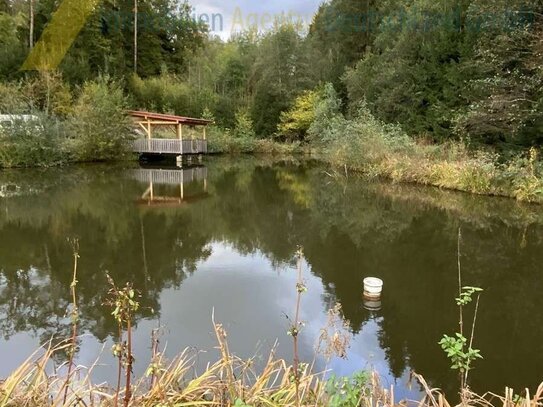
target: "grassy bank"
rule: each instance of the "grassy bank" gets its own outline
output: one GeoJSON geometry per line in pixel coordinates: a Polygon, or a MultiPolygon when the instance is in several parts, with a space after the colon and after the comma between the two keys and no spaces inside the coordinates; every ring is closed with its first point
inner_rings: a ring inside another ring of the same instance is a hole
{"type": "Polygon", "coordinates": [[[382,177],[398,182],[409,182],[484,195],[492,195],[509,197],[528,202],[543,203],[543,164],[537,149],[517,153],[506,158],[495,152],[482,147],[476,148],[463,140],[436,144],[423,139],[418,140],[409,136],[398,126],[384,123],[374,117],[364,104],[350,117],[345,117],[339,110],[340,104],[332,90],[317,104],[315,118],[308,131],[309,143],[315,147],[319,157],[342,171],[349,170],[358,172],[370,177],[382,177]]]}

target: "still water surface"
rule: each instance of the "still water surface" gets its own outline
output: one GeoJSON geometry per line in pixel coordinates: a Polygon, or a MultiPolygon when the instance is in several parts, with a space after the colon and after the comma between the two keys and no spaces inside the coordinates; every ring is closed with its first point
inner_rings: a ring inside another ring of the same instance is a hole
{"type": "Polygon", "coordinates": [[[79,295],[83,331],[77,363],[89,366],[102,354],[95,374],[98,381],[111,381],[114,372],[110,349],[117,328],[108,310],[102,306],[107,291],[106,270],[120,283],[132,281],[142,294],[135,337],[136,373],[142,374],[150,353],[150,332],[158,326],[163,327],[162,345],[170,358],[190,346],[198,355],[199,364],[217,360],[211,314],[227,328],[231,349],[244,359],[258,354],[263,360],[277,340],[277,356],[292,359],[287,316],[294,314],[296,274],[294,258],[298,245],[303,246],[306,257],[304,276],[309,291],[303,297],[301,318],[306,324],[301,334],[302,358],[310,362],[328,309],[340,302],[354,337],[346,360],[335,359],[327,366],[322,358],[317,358],[317,369],[330,368],[337,376],[374,368],[382,375],[384,384],[396,384],[398,397],[416,397],[418,388],[408,384],[411,369],[423,374],[431,384],[453,392],[458,383],[437,343],[443,334],[455,332],[457,316],[454,300],[456,287],[457,230],[462,228],[464,283],[483,287],[475,346],[485,354],[471,377],[474,389],[500,391],[505,386],[534,387],[543,380],[543,214],[540,207],[521,206],[512,201],[406,186],[366,182],[354,177],[331,177],[326,167],[309,162],[243,158],[235,159],[209,158],[201,168],[168,173],[123,166],[90,166],[48,170],[0,171],[0,377],[5,377],[42,343],[52,336],[69,337],[69,325],[65,315],[70,301],[71,250],[67,237],[80,239],[79,295]],[[371,275],[385,280],[385,291],[379,311],[366,310],[362,297],[363,279],[371,275]]]}

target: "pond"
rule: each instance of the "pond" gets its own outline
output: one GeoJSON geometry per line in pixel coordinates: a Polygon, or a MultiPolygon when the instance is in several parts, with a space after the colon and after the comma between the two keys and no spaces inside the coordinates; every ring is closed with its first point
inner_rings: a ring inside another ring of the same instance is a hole
{"type": "Polygon", "coordinates": [[[89,367],[100,356],[95,373],[97,381],[113,381],[115,366],[110,350],[117,329],[110,310],[103,306],[108,289],[106,271],[121,285],[130,280],[142,294],[135,335],[136,374],[142,374],[150,357],[151,330],[162,326],[161,346],[170,358],[190,347],[199,366],[218,359],[212,316],[226,328],[231,350],[241,357],[264,360],[277,341],[277,356],[292,360],[292,342],[287,333],[296,302],[296,251],[300,245],[305,252],[304,279],[309,291],[302,298],[301,319],[306,324],[300,335],[302,359],[341,376],[372,368],[379,372],[385,385],[395,384],[398,397],[416,398],[419,387],[408,382],[411,370],[423,375],[430,384],[452,392],[459,386],[438,343],[443,334],[452,334],[457,328],[457,230],[462,229],[461,255],[464,284],[484,287],[476,328],[475,347],[481,349],[485,359],[477,361],[471,379],[474,390],[503,392],[504,386],[535,388],[543,379],[543,214],[541,207],[520,205],[511,200],[468,195],[426,188],[365,181],[349,174],[336,174],[326,167],[311,161],[243,157],[233,158],[207,158],[200,167],[162,170],[128,165],[94,165],[45,170],[0,171],[0,330],[0,377],[5,377],[47,339],[69,337],[70,327],[66,312],[69,307],[72,272],[71,238],[79,239],[80,253],[77,290],[80,304],[82,336],[76,362],[89,367]],[[353,335],[347,359],[333,359],[328,363],[314,351],[329,309],[340,302],[353,335]],[[380,308],[368,309],[362,297],[364,277],[377,276],[386,282],[380,308]]]}

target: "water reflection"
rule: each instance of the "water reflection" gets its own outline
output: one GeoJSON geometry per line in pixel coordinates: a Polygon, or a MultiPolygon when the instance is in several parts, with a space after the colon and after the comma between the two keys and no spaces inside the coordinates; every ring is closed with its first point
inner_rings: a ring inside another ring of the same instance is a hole
{"type": "Polygon", "coordinates": [[[143,168],[131,170],[130,175],[138,181],[149,186],[138,201],[139,205],[151,207],[165,207],[178,206],[187,203],[193,202],[208,197],[207,184],[207,167],[203,166],[193,166],[182,168],[143,168]]]}
{"type": "MultiPolygon", "coordinates": [[[[0,329],[2,333],[0,376],[4,376],[40,343],[52,336],[68,336],[67,309],[71,276],[71,250],[66,238],[79,237],[81,250],[79,288],[81,322],[85,331],[78,362],[90,365],[117,330],[108,310],[101,306],[107,290],[106,269],[118,282],[133,281],[143,293],[136,335],[136,354],[140,370],[149,353],[149,332],[159,324],[165,326],[170,357],[188,345],[207,352],[198,356],[202,362],[215,359],[211,314],[226,325],[233,350],[245,357],[264,354],[279,340],[278,356],[291,358],[285,315],[291,313],[295,298],[293,260],[298,245],[305,246],[308,292],[303,301],[303,357],[310,360],[328,309],[340,301],[355,337],[347,361],[335,360],[330,365],[339,375],[374,366],[390,383],[397,382],[400,396],[411,394],[406,385],[409,369],[422,373],[433,385],[451,389],[456,381],[437,343],[442,334],[455,330],[456,312],[453,300],[456,289],[456,235],[458,227],[463,227],[465,282],[484,287],[475,346],[481,348],[485,357],[472,376],[474,388],[500,390],[507,384],[521,388],[538,384],[543,370],[541,271],[543,256],[543,216],[539,207],[521,206],[512,201],[410,187],[331,178],[317,163],[237,159],[214,159],[199,167],[165,172],[158,169],[94,166],[38,171],[7,171],[0,173],[0,185],[10,186],[0,198],[0,329]],[[373,275],[386,281],[381,305],[363,303],[363,278],[373,275]]],[[[103,380],[109,376],[107,367],[97,371],[103,380]]],[[[101,360],[108,364],[108,350],[101,360]]]]}

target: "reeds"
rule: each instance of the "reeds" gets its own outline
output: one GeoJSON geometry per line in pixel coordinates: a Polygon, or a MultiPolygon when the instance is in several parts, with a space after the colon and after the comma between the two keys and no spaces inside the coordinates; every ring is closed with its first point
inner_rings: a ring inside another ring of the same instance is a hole
{"type": "MultiPolygon", "coordinates": [[[[296,406],[298,394],[300,406],[328,407],[331,394],[327,394],[323,375],[312,372],[308,366],[299,370],[298,392],[293,378],[293,367],[286,361],[275,357],[272,349],[264,367],[258,373],[253,370],[251,363],[230,353],[226,340],[226,332],[222,326],[214,324],[222,359],[210,365],[200,374],[194,374],[196,356],[187,349],[168,364],[160,354],[152,362],[165,367],[154,375],[153,386],[149,387],[149,377],[138,378],[132,388],[128,406],[253,406],[296,406]]],[[[68,343],[58,346],[46,345],[34,353],[4,381],[0,383],[0,407],[15,406],[112,406],[117,398],[126,399],[126,388],[121,388],[117,396],[117,389],[92,384],[93,366],[86,368],[79,366],[74,369],[69,392],[65,400],[63,391],[66,378],[58,375],[52,368],[54,356],[67,350],[72,345],[68,343]]],[[[445,396],[439,389],[432,388],[420,375],[414,375],[424,391],[420,401],[394,401],[394,388],[383,388],[377,374],[373,373],[361,392],[362,396],[357,406],[368,407],[407,405],[422,407],[451,407],[445,396]]],[[[471,392],[467,393],[463,405],[486,407],[541,407],[543,400],[543,383],[532,396],[528,388],[520,395],[515,395],[512,389],[507,388],[502,396],[491,393],[480,395],[471,392]]]]}

